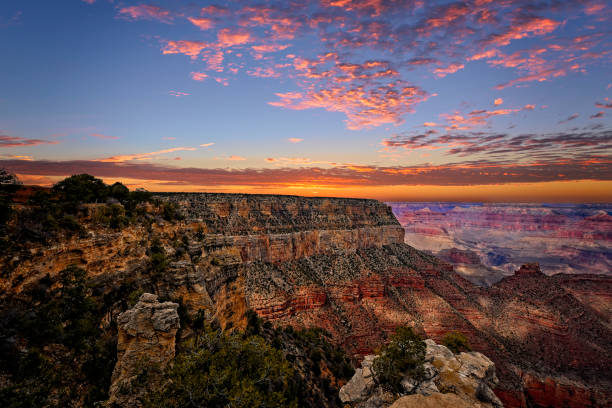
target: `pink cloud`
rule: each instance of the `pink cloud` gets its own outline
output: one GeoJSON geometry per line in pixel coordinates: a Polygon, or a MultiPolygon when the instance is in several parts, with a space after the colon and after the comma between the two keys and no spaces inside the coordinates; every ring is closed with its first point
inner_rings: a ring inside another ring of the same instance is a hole
{"type": "Polygon", "coordinates": [[[189,56],[193,59],[197,58],[201,51],[209,46],[209,44],[203,42],[197,41],[188,41],[183,40],[179,41],[168,41],[166,45],[162,50],[163,54],[176,54],[180,53],[189,56]]]}
{"type": "Polygon", "coordinates": [[[157,156],[178,151],[193,151],[197,148],[189,147],[176,147],[153,152],[145,153],[138,153],[134,154],[122,155],[113,156],[96,160],[94,161],[102,162],[115,163],[119,163],[136,160],[136,161],[153,159],[156,155],[157,156]]]}
{"type": "Polygon", "coordinates": [[[259,53],[266,53],[275,52],[279,51],[284,50],[290,46],[286,44],[265,44],[263,45],[258,45],[252,46],[253,50],[259,53]]]}
{"type": "Polygon", "coordinates": [[[251,41],[251,36],[249,32],[243,29],[223,28],[217,33],[218,43],[219,46],[225,48],[245,44],[251,41]]]}
{"type": "Polygon", "coordinates": [[[11,136],[0,134],[0,148],[5,148],[25,146],[32,146],[46,144],[58,144],[60,141],[51,141],[39,139],[30,139],[19,137],[11,136]]]}
{"type": "Polygon", "coordinates": [[[208,76],[206,73],[200,72],[191,72],[191,74],[190,75],[193,80],[200,81],[204,81],[208,76]]]}
{"type": "Polygon", "coordinates": [[[134,20],[142,19],[151,20],[156,20],[165,23],[170,23],[173,19],[169,11],[153,5],[141,4],[141,5],[125,7],[119,9],[119,14],[124,17],[134,20]]]}
{"type": "Polygon", "coordinates": [[[169,95],[177,97],[181,97],[190,95],[190,93],[183,92],[181,91],[176,91],[172,90],[168,92],[169,95]]]}
{"type": "Polygon", "coordinates": [[[495,34],[489,37],[487,43],[499,46],[504,46],[510,44],[511,41],[521,39],[532,36],[548,34],[556,29],[561,23],[551,19],[535,16],[530,17],[522,18],[517,18],[509,28],[504,32],[500,34],[495,34]]]}
{"type": "Polygon", "coordinates": [[[534,82],[532,81],[541,82],[546,81],[552,78],[556,78],[558,77],[565,76],[568,72],[564,69],[559,69],[551,68],[532,74],[525,75],[494,87],[499,90],[527,82],[534,82]]]}
{"type": "Polygon", "coordinates": [[[449,74],[454,73],[464,68],[464,64],[450,64],[450,65],[444,68],[438,68],[434,69],[434,74],[435,74],[439,77],[444,77],[448,75],[449,74]]]}
{"type": "Polygon", "coordinates": [[[214,23],[212,19],[206,18],[200,18],[188,17],[188,19],[192,24],[196,26],[202,30],[207,30],[213,27],[214,23]]]}
{"type": "Polygon", "coordinates": [[[101,139],[114,140],[119,139],[119,137],[115,136],[106,135],[98,133],[92,133],[91,136],[94,137],[101,139]]]}
{"type": "Polygon", "coordinates": [[[419,88],[397,81],[396,82],[371,89],[367,89],[362,86],[353,87],[337,86],[317,91],[313,90],[303,94],[298,92],[278,93],[279,101],[269,102],[270,105],[295,110],[301,110],[315,108],[322,108],[328,111],[344,113],[347,117],[347,129],[356,130],[370,128],[386,124],[399,124],[403,122],[402,115],[413,112],[413,106],[427,99],[427,94],[419,88]]]}
{"type": "Polygon", "coordinates": [[[292,143],[299,143],[303,141],[303,139],[299,138],[288,138],[287,140],[292,143]]]}

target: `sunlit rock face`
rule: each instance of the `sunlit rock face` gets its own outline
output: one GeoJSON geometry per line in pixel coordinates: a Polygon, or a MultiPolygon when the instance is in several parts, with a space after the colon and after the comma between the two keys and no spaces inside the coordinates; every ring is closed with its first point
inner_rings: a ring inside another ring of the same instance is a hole
{"type": "Polygon", "coordinates": [[[406,243],[418,249],[427,251],[454,265],[456,271],[476,284],[489,285],[512,273],[525,262],[538,262],[545,274],[610,274],[612,270],[612,209],[609,205],[569,204],[558,205],[512,204],[423,203],[390,203],[394,213],[406,231],[406,243]]]}

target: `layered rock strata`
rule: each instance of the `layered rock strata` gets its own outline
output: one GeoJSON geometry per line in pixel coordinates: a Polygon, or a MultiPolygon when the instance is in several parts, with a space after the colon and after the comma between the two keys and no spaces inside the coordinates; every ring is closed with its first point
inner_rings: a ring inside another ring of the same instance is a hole
{"type": "Polygon", "coordinates": [[[75,264],[86,270],[91,289],[115,300],[108,311],[108,325],[126,308],[124,297],[138,287],[184,304],[186,312],[192,316],[203,309],[208,316],[215,316],[223,328],[244,327],[246,310],[251,309],[273,324],[298,327],[322,327],[358,361],[381,345],[399,325],[414,326],[422,335],[439,341],[449,331],[465,332],[474,350],[486,354],[496,365],[500,382],[495,391],[507,406],[543,406],[596,407],[611,403],[611,309],[612,279],[602,276],[545,276],[534,265],[487,288],[477,287],[454,272],[451,265],[402,243],[404,231],[386,205],[372,200],[217,194],[169,194],[158,197],[177,204],[185,220],[171,223],[157,216],[151,225],[133,225],[119,231],[90,229],[86,238],[71,238],[48,246],[32,247],[9,277],[0,279],[0,293],[17,294],[49,275],[54,280],[67,265],[75,264]],[[152,276],[149,246],[158,239],[167,259],[164,270],[152,276]]]}
{"type": "Polygon", "coordinates": [[[163,370],[175,356],[175,340],[177,331],[180,327],[179,316],[177,312],[178,304],[170,302],[160,303],[156,295],[145,293],[140,298],[134,307],[119,315],[118,320],[118,359],[112,375],[112,383],[110,388],[108,406],[133,407],[141,406],[140,398],[149,390],[153,389],[163,370]],[[139,377],[144,377],[145,381],[139,381],[139,377]]]}

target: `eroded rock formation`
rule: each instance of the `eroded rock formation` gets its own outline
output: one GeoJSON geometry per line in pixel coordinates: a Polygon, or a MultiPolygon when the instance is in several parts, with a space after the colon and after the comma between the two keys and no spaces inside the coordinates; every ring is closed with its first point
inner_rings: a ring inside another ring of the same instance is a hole
{"type": "Polygon", "coordinates": [[[117,320],[119,329],[118,344],[118,360],[112,376],[112,383],[110,388],[108,406],[133,407],[141,406],[140,398],[155,386],[160,377],[161,372],[175,356],[175,340],[177,331],[180,327],[179,316],[177,312],[178,304],[170,302],[160,303],[154,294],[144,293],[133,308],[119,315],[117,320]]]}
{"type": "Polygon", "coordinates": [[[432,339],[427,339],[426,344],[426,353],[423,368],[424,376],[420,379],[413,378],[409,375],[405,375],[401,382],[403,393],[398,397],[385,390],[385,384],[378,384],[373,369],[374,355],[366,356],[350,381],[341,388],[340,395],[342,402],[354,408],[369,408],[425,406],[458,406],[490,408],[500,408],[504,406],[492,390],[499,382],[496,376],[494,363],[483,354],[476,352],[454,354],[447,347],[435,343],[432,339]],[[404,399],[402,395],[411,395],[404,399]]]}

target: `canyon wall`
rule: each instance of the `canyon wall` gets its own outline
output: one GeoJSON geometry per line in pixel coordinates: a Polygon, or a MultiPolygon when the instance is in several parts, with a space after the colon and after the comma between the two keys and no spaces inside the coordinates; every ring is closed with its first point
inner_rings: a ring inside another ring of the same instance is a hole
{"type": "Polygon", "coordinates": [[[488,286],[509,275],[526,262],[539,262],[545,274],[600,274],[609,275],[612,270],[612,206],[605,204],[491,204],[467,203],[398,203],[389,203],[406,232],[406,243],[418,249],[428,251],[454,265],[456,271],[477,284],[488,286]]]}
{"type": "MultiPolygon", "coordinates": [[[[544,406],[600,407],[611,402],[612,331],[610,326],[612,279],[604,276],[559,275],[549,278],[535,265],[526,266],[488,288],[477,286],[456,273],[450,264],[404,243],[404,230],[387,205],[374,200],[231,194],[161,194],[158,199],[178,205],[181,220],[169,222],[152,215],[151,225],[132,225],[120,231],[93,229],[84,237],[67,239],[47,246],[32,247],[29,255],[22,258],[9,278],[0,279],[0,289],[17,294],[47,276],[52,278],[72,263],[86,269],[90,287],[111,299],[125,297],[130,290],[142,289],[183,305],[187,316],[195,316],[201,311],[227,329],[245,327],[247,309],[278,326],[320,327],[329,332],[336,343],[342,345],[357,361],[381,345],[400,324],[414,326],[422,335],[439,341],[449,331],[465,332],[474,350],[482,352],[495,362],[500,383],[495,392],[508,407],[544,406]],[[157,241],[166,257],[163,270],[151,272],[152,243],[157,241]]],[[[106,325],[126,309],[125,300],[117,300],[109,310],[106,325]]],[[[470,256],[455,252],[449,256],[470,260],[470,256]]]]}

